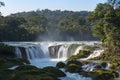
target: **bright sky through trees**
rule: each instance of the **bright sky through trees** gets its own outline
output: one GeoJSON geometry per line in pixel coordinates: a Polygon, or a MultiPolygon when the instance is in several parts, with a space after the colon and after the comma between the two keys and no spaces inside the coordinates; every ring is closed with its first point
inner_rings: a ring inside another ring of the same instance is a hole
{"type": "Polygon", "coordinates": [[[8,15],[12,13],[22,12],[24,11],[28,11],[40,9],[40,10],[44,9],[59,10],[68,10],[77,11],[86,10],[90,11],[94,10],[97,4],[99,3],[103,3],[107,1],[108,0],[0,0],[5,3],[5,7],[1,7],[0,10],[1,11],[3,15],[8,15]]]}

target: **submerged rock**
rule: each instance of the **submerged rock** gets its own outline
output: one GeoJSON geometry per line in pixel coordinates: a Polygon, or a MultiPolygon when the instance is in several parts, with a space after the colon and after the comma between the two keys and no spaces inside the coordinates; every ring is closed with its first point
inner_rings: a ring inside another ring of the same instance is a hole
{"type": "Polygon", "coordinates": [[[63,62],[58,62],[56,65],[57,68],[64,68],[65,67],[65,63],[63,62]]]}
{"type": "Polygon", "coordinates": [[[24,71],[27,70],[38,70],[38,68],[34,66],[28,65],[23,65],[18,67],[14,70],[24,71]]]}
{"type": "Polygon", "coordinates": [[[71,73],[77,73],[81,71],[82,71],[82,67],[80,66],[84,65],[79,61],[68,61],[66,65],[66,71],[67,71],[71,73]]]}
{"type": "Polygon", "coordinates": [[[100,64],[103,68],[106,68],[108,64],[109,63],[103,62],[100,64]]]}
{"type": "Polygon", "coordinates": [[[57,68],[53,67],[46,67],[42,69],[45,71],[51,73],[56,77],[65,77],[66,75],[66,74],[57,68]]]}
{"type": "Polygon", "coordinates": [[[29,61],[27,60],[16,58],[0,58],[0,69],[6,69],[11,67],[16,66],[27,64],[29,64],[29,61]]]}
{"type": "Polygon", "coordinates": [[[94,80],[112,80],[117,77],[118,77],[118,73],[114,71],[110,70],[99,69],[95,69],[97,70],[86,72],[88,71],[81,72],[78,74],[85,76],[86,77],[90,77],[94,80]]]}
{"type": "Polygon", "coordinates": [[[70,72],[71,73],[77,73],[83,70],[82,69],[79,65],[74,64],[70,64],[66,67],[66,71],[70,72]]]}

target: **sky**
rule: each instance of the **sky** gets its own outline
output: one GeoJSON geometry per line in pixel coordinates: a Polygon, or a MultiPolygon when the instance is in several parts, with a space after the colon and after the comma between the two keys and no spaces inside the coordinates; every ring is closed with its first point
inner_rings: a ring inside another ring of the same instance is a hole
{"type": "Polygon", "coordinates": [[[14,14],[14,13],[26,11],[26,12],[29,11],[40,9],[41,10],[45,9],[56,10],[63,10],[61,11],[65,10],[76,11],[81,11],[85,10],[89,11],[93,11],[98,3],[103,3],[107,1],[108,0],[0,0],[1,1],[5,3],[5,7],[1,7],[0,9],[0,13],[1,11],[2,15],[6,16],[7,15],[14,14]]]}

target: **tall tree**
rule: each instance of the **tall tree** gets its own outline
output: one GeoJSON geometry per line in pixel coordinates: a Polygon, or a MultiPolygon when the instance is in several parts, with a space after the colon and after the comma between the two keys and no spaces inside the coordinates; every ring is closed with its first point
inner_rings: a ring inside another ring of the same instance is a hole
{"type": "Polygon", "coordinates": [[[113,8],[115,7],[110,5],[106,3],[104,4],[100,4],[96,7],[95,11],[92,12],[88,19],[92,21],[95,21],[96,23],[93,28],[94,37],[95,36],[96,36],[100,38],[103,43],[103,44],[107,49],[109,52],[114,53],[119,53],[120,51],[120,23],[119,25],[120,19],[120,13],[119,15],[120,11],[120,7],[116,8],[113,8]]]}

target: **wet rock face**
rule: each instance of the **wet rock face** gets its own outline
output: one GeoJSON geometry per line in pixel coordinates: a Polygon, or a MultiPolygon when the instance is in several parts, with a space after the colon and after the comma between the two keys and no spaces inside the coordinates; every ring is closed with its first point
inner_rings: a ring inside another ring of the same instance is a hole
{"type": "Polygon", "coordinates": [[[19,47],[20,50],[22,54],[21,54],[23,59],[27,59],[27,55],[24,47],[19,47]]]}
{"type": "Polygon", "coordinates": [[[93,68],[98,69],[102,69],[102,66],[98,64],[93,68]]]}
{"type": "Polygon", "coordinates": [[[57,58],[58,56],[58,54],[57,54],[59,50],[62,45],[58,45],[56,46],[51,46],[49,47],[49,51],[51,58],[57,58]]]}
{"type": "MultiPolygon", "coordinates": [[[[76,51],[76,49],[80,46],[82,45],[79,44],[71,44],[68,49],[68,54],[69,52],[68,56],[74,55],[76,51]]],[[[78,52],[79,54],[79,51],[78,52]]]]}
{"type": "Polygon", "coordinates": [[[68,61],[66,65],[66,71],[67,71],[71,73],[78,73],[84,70],[82,68],[81,66],[84,65],[80,62],[78,61],[68,61]]]}
{"type": "Polygon", "coordinates": [[[106,68],[108,64],[106,62],[102,62],[100,65],[104,68],[106,68]]]}
{"type": "Polygon", "coordinates": [[[57,68],[64,68],[65,67],[65,63],[63,62],[58,62],[56,65],[57,68]]]}

